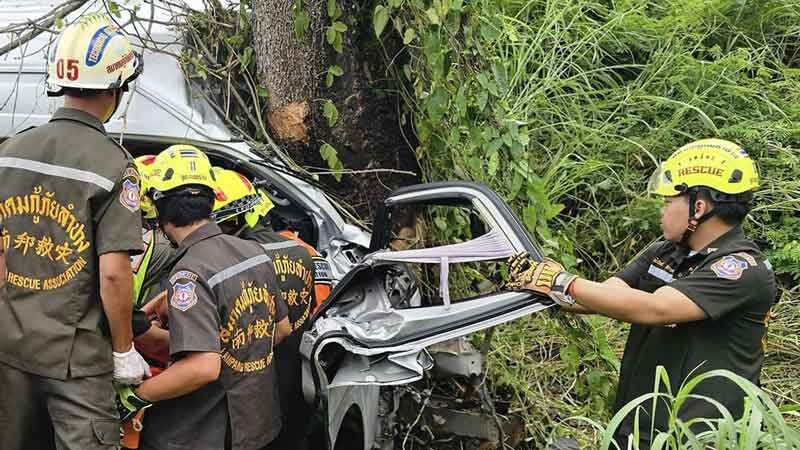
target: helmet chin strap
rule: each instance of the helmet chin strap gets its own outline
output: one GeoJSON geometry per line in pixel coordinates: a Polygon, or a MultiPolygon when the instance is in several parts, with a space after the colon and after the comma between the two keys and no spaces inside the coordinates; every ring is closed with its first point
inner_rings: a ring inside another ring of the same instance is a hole
{"type": "Polygon", "coordinates": [[[687,228],[683,235],[679,244],[688,248],[688,241],[691,236],[697,229],[699,225],[712,217],[715,212],[713,209],[707,212],[703,215],[699,217],[695,217],[695,204],[697,199],[698,193],[696,189],[690,189],[688,193],[689,209],[687,228]]]}

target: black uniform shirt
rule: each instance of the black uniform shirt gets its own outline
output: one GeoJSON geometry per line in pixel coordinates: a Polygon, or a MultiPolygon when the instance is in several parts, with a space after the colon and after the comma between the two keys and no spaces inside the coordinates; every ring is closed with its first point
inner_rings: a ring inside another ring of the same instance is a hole
{"type": "MultiPolygon", "coordinates": [[[[667,370],[673,395],[687,378],[715,369],[727,369],[757,384],[763,361],[766,326],[770,309],[776,299],[776,284],[771,267],[756,245],[744,237],[741,227],[737,226],[697,253],[691,253],[685,248],[671,242],[655,244],[624,269],[616,275],[634,288],[650,292],[667,285],[681,292],[698,305],[708,315],[705,320],[668,326],[631,325],[622,361],[615,411],[639,396],[653,391],[656,367],[661,364],[667,370]]],[[[744,393],[731,382],[718,377],[700,383],[693,393],[713,398],[723,404],[736,417],[742,414],[744,393]]],[[[689,399],[678,413],[684,419],[695,417],[717,417],[716,407],[705,401],[689,399]]],[[[649,439],[651,403],[645,402],[640,413],[640,430],[645,439],[649,439]]],[[[666,429],[667,412],[661,407],[656,413],[656,427],[666,429]]],[[[633,414],[619,427],[622,433],[629,434],[633,428],[633,414]]]]}
{"type": "Polygon", "coordinates": [[[113,370],[112,352],[99,293],[98,256],[110,252],[141,252],[139,197],[139,176],[127,152],[105,135],[104,127],[95,117],[76,109],[60,108],[49,123],[19,134],[0,145],[0,221],[5,225],[0,233],[7,267],[6,297],[0,300],[0,361],[38,375],[61,379],[102,374],[113,370]]]}
{"type": "Polygon", "coordinates": [[[272,259],[282,295],[288,305],[289,317],[293,332],[276,348],[276,366],[279,377],[279,388],[282,411],[292,429],[301,428],[309,418],[310,410],[303,397],[301,383],[301,361],[299,350],[302,333],[308,329],[312,306],[316,304],[315,293],[315,263],[308,251],[297,241],[287,238],[260,225],[255,228],[247,228],[241,237],[260,243],[272,259]]]}
{"type": "Polygon", "coordinates": [[[258,244],[223,234],[216,224],[209,223],[196,230],[181,243],[178,253],[185,249],[185,254],[172,270],[168,288],[170,348],[171,360],[179,360],[189,352],[221,352],[222,367],[219,379],[185,396],[157,403],[146,412],[142,438],[144,448],[179,450],[218,450],[225,447],[226,429],[229,420],[231,448],[235,450],[259,449],[273,440],[281,428],[280,410],[273,359],[273,339],[277,323],[287,316],[287,306],[281,298],[271,260],[258,244]]]}

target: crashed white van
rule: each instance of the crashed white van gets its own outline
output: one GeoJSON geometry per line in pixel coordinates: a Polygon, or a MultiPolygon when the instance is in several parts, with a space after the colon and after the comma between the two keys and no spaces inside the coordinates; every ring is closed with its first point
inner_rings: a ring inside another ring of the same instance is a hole
{"type": "MultiPolygon", "coordinates": [[[[129,97],[124,97],[119,112],[106,126],[111,136],[120,140],[133,156],[156,153],[174,143],[191,143],[207,153],[214,164],[234,169],[265,183],[276,206],[270,214],[272,220],[300,231],[300,236],[315,247],[328,259],[338,282],[329,299],[312,320],[312,327],[302,338],[304,396],[318,413],[311,449],[329,449],[478,448],[482,442],[502,440],[503,435],[521,427],[491,403],[483,379],[483,356],[464,336],[553,306],[547,298],[528,293],[502,291],[499,268],[507,257],[522,250],[540,258],[539,249],[501,198],[484,186],[463,182],[434,183],[407,187],[392,193],[376,216],[372,236],[346,221],[326,195],[310,181],[233,134],[212,107],[189,86],[176,59],[164,53],[144,52],[144,73],[135,83],[125,121],[120,119],[129,97]],[[423,236],[409,243],[397,238],[401,229],[392,220],[400,209],[421,214],[449,210],[465,231],[442,241],[423,236]],[[474,282],[473,292],[451,292],[450,281],[454,276],[474,282]],[[442,377],[456,382],[436,384],[442,377]]],[[[45,32],[0,57],[0,140],[46,122],[63,100],[45,96],[46,56],[55,34],[45,32]]],[[[0,4],[0,48],[20,37],[20,24],[45,16],[59,1],[3,0],[0,4]]],[[[152,36],[159,41],[180,41],[171,30],[156,27],[152,36]]],[[[102,10],[102,3],[90,1],[66,19],[85,12],[102,10]]]]}

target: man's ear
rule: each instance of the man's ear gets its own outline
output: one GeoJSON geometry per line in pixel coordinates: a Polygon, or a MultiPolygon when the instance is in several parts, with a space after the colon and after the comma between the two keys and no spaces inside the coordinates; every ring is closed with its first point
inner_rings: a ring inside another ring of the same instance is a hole
{"type": "Polygon", "coordinates": [[[710,201],[703,199],[696,199],[694,207],[695,207],[695,217],[698,218],[703,216],[713,209],[713,207],[710,201]]]}

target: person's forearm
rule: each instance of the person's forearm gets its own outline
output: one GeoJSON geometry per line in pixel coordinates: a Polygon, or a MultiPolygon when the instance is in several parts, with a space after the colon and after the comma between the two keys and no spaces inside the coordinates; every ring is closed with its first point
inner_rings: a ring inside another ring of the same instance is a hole
{"type": "Polygon", "coordinates": [[[135,391],[137,395],[146,400],[153,402],[170,399],[191,393],[212,382],[218,378],[221,363],[219,353],[203,352],[201,353],[193,353],[179,360],[171,365],[163,372],[157,376],[145,380],[135,391]]]}
{"type": "MultiPolygon", "coordinates": [[[[101,302],[108,321],[111,334],[112,345],[114,352],[125,352],[129,350],[132,344],[133,335],[132,328],[132,314],[133,278],[129,263],[125,271],[125,265],[117,262],[109,264],[105,271],[101,261],[100,288],[101,302]]],[[[108,255],[101,255],[102,259],[108,255]]]]}
{"type": "Polygon", "coordinates": [[[628,322],[641,322],[646,321],[648,312],[653,310],[650,305],[656,304],[653,294],[631,288],[626,285],[618,283],[599,283],[579,278],[574,281],[574,285],[571,289],[574,298],[578,304],[584,308],[612,318],[628,322]]]}
{"type": "MultiPolygon", "coordinates": [[[[573,313],[580,314],[596,314],[597,312],[582,304],[576,303],[575,305],[567,306],[562,306],[562,309],[573,313]]],[[[619,278],[615,277],[610,277],[601,284],[605,285],[609,285],[616,286],[624,288],[629,288],[628,284],[623,280],[619,278]]]]}

